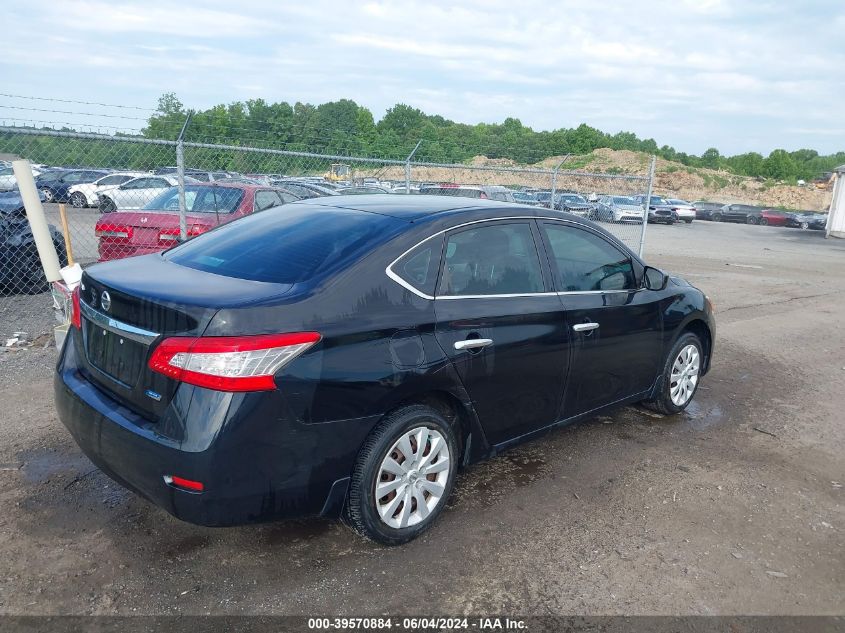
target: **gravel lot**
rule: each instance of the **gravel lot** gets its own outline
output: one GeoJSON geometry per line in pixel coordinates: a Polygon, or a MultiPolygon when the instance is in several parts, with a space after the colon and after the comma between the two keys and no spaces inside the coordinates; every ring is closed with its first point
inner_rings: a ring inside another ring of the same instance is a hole
{"type": "MultiPolygon", "coordinates": [[[[687,413],[668,419],[631,407],[554,433],[463,472],[454,498],[434,530],[405,547],[389,549],[362,540],[337,523],[309,520],[227,529],[201,528],[182,523],[111,482],[83,456],[55,416],[50,376],[57,351],[52,347],[0,352],[0,384],[5,402],[0,439],[0,561],[0,612],[11,614],[376,614],[509,612],[523,614],[845,614],[845,427],[842,412],[845,407],[845,328],[845,242],[798,230],[700,222],[648,229],[647,259],[689,279],[713,297],[719,327],[713,368],[687,413]]],[[[48,296],[0,298],[0,335],[25,329],[33,338],[52,326],[48,296]]]]}

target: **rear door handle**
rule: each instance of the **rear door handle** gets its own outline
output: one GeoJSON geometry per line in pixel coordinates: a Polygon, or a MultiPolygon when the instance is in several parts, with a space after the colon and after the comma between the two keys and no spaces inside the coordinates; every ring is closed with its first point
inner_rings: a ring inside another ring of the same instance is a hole
{"type": "Polygon", "coordinates": [[[468,339],[454,342],[454,348],[457,350],[470,350],[483,348],[493,344],[493,339],[475,338],[472,339],[468,339]]]}
{"type": "Polygon", "coordinates": [[[600,327],[598,323],[592,322],[584,322],[586,323],[581,323],[573,325],[573,330],[576,332],[586,332],[595,330],[600,327]]]}

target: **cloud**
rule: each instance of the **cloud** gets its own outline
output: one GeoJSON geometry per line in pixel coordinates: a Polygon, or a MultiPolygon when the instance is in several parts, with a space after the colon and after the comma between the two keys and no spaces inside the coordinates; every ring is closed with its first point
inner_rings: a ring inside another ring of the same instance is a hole
{"type": "Polygon", "coordinates": [[[838,76],[845,63],[845,50],[839,45],[845,10],[822,0],[808,0],[799,11],[789,2],[746,3],[729,0],[661,0],[599,3],[492,0],[341,3],[318,0],[295,4],[262,0],[235,4],[214,0],[189,5],[155,0],[114,3],[101,0],[68,0],[60,11],[45,0],[8,0],[4,8],[6,47],[0,65],[5,91],[42,97],[80,95],[103,102],[153,106],[161,93],[174,91],[188,106],[202,108],[248,98],[313,102],[349,97],[372,109],[377,118],[399,101],[464,122],[499,121],[511,115],[540,130],[590,123],[608,131],[629,130],[696,154],[715,144],[725,153],[811,145],[824,152],[845,148],[841,126],[832,125],[828,134],[815,133],[839,117],[845,86],[838,76]]]}

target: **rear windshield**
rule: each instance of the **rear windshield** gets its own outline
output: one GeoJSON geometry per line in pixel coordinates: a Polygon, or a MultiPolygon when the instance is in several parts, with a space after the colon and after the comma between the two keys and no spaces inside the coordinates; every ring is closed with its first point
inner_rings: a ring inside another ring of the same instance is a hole
{"type": "Polygon", "coordinates": [[[167,252],[164,257],[172,262],[191,268],[235,278],[266,282],[290,284],[301,283],[330,272],[344,268],[396,234],[406,224],[394,218],[369,213],[294,204],[267,210],[224,225],[208,233],[197,237],[167,252]]]}
{"type": "MultiPolygon", "coordinates": [[[[243,190],[237,188],[227,187],[203,186],[185,186],[185,200],[187,212],[200,213],[213,213],[226,214],[234,212],[239,206],[244,194],[243,190]]],[[[178,188],[172,187],[161,193],[145,206],[144,210],[170,210],[179,211],[178,188]]]]}

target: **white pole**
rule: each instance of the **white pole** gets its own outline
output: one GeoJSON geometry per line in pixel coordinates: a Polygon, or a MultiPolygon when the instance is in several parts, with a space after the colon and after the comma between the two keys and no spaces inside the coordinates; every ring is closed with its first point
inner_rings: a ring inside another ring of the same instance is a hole
{"type": "Polygon", "coordinates": [[[61,280],[60,265],[41,201],[35,183],[31,166],[28,160],[17,160],[12,163],[13,169],[17,183],[35,241],[37,249],[46,277],[49,282],[61,280]]]}

